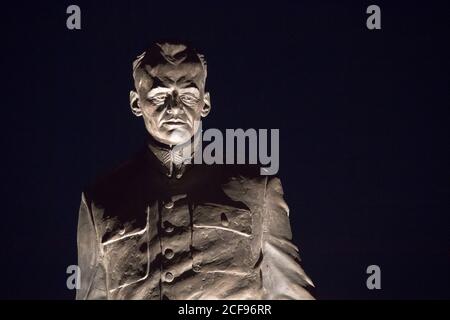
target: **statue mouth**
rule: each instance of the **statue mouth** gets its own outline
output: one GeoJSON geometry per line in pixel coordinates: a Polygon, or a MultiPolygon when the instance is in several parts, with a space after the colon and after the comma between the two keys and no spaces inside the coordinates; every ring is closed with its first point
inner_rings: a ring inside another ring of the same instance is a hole
{"type": "Polygon", "coordinates": [[[177,120],[168,120],[163,123],[163,125],[172,126],[179,126],[186,125],[186,122],[185,121],[177,120]]]}

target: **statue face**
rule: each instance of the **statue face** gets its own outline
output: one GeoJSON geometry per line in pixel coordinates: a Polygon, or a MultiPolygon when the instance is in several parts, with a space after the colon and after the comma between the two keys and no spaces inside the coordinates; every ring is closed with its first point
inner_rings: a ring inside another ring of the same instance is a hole
{"type": "Polygon", "coordinates": [[[146,72],[144,72],[138,82],[137,93],[132,91],[130,95],[133,113],[138,116],[142,116],[147,130],[157,141],[171,146],[181,144],[188,141],[195,133],[199,127],[201,118],[206,116],[210,111],[209,94],[204,91],[205,84],[204,82],[205,76],[203,68],[200,63],[183,63],[176,65],[166,63],[151,67],[145,66],[146,72]]]}

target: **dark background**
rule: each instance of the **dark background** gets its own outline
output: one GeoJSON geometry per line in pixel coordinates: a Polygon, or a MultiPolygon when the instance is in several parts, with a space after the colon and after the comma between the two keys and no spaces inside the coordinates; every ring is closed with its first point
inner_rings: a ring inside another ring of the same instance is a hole
{"type": "Polygon", "coordinates": [[[213,110],[203,127],[232,128],[279,128],[281,136],[281,160],[280,173],[290,210],[295,243],[299,245],[304,267],[316,285],[318,299],[387,299],[450,298],[450,265],[449,212],[450,206],[449,133],[449,6],[442,2],[319,1],[284,3],[277,1],[253,5],[241,3],[213,6],[194,1],[180,5],[170,1],[74,1],[1,3],[2,154],[0,299],[73,299],[75,293],[66,288],[66,266],[76,263],[76,229],[78,209],[82,188],[97,175],[125,160],[144,143],[143,121],[133,117],[128,106],[128,92],[132,88],[131,61],[155,40],[168,37],[191,41],[208,58],[208,85],[212,96],[213,110]],[[66,28],[66,7],[71,4],[80,5],[82,14],[82,30],[72,32],[66,28]],[[371,31],[366,28],[366,7],[374,3],[381,6],[382,30],[371,31]],[[366,268],[373,263],[381,267],[381,290],[368,290],[366,268]]]}

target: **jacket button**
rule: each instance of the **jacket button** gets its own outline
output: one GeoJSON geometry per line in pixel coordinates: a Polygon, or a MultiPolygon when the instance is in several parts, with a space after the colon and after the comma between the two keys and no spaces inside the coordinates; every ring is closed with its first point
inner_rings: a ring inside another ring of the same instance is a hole
{"type": "Polygon", "coordinates": [[[173,232],[174,228],[168,221],[164,221],[163,224],[163,228],[166,233],[170,233],[173,232]]]}
{"type": "Polygon", "coordinates": [[[229,226],[229,222],[227,217],[225,213],[222,213],[221,216],[221,222],[224,227],[228,227],[229,226]]]}
{"type": "Polygon", "coordinates": [[[168,259],[170,259],[174,257],[174,251],[171,249],[167,248],[164,252],[164,256],[168,259]]]}
{"type": "Polygon", "coordinates": [[[170,272],[166,272],[165,275],[165,281],[169,283],[173,281],[174,277],[172,273],[170,272]]]}
{"type": "Polygon", "coordinates": [[[170,201],[166,203],[165,202],[164,206],[166,209],[170,209],[174,207],[174,202],[170,201]]]}
{"type": "Polygon", "coordinates": [[[192,268],[194,272],[200,272],[201,268],[202,267],[198,264],[194,264],[192,268]]]}

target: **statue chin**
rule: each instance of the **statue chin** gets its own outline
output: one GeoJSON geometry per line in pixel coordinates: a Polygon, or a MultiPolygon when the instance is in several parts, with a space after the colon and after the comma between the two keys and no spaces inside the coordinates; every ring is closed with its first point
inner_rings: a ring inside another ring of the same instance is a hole
{"type": "Polygon", "coordinates": [[[193,135],[189,132],[185,130],[174,130],[163,135],[155,136],[154,137],[155,139],[164,144],[174,146],[183,144],[189,141],[192,136],[193,135]]]}

